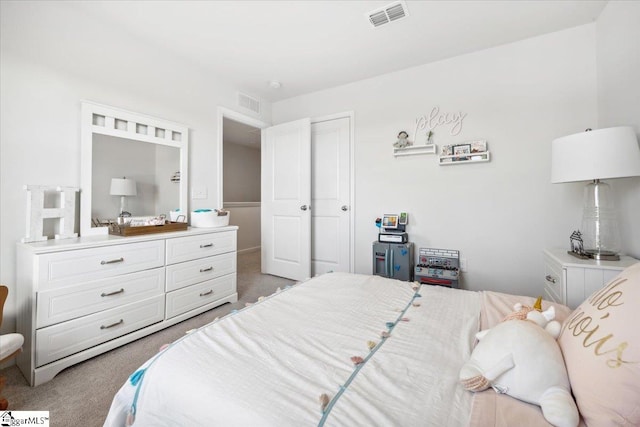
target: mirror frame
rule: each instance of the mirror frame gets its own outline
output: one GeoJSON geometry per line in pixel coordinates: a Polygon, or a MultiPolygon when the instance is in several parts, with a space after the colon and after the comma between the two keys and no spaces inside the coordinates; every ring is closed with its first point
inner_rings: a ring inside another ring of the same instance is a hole
{"type": "Polygon", "coordinates": [[[92,201],[92,170],[93,148],[93,134],[99,134],[112,136],[135,141],[145,142],[179,148],[180,154],[179,209],[186,213],[188,222],[188,145],[189,131],[188,127],[174,122],[88,101],[81,101],[81,187],[80,236],[99,235],[108,234],[108,227],[92,227],[91,215],[92,201]]]}

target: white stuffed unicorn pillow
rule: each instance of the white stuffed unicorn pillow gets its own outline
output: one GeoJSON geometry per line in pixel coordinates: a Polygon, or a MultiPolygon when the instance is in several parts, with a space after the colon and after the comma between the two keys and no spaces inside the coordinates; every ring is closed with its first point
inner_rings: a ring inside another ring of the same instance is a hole
{"type": "Polygon", "coordinates": [[[460,371],[460,380],[465,389],[472,391],[481,391],[493,386],[495,390],[526,402],[539,405],[546,420],[553,425],[559,427],[574,427],[578,425],[579,417],[577,408],[570,391],[570,385],[562,354],[556,341],[562,326],[554,320],[555,314],[553,307],[544,312],[517,304],[515,312],[493,328],[479,332],[476,336],[479,341],[470,358],[460,371]]]}

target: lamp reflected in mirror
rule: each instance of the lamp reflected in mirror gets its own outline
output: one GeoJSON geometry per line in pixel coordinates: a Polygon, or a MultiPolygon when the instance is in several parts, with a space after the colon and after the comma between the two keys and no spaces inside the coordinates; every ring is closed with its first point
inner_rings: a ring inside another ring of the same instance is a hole
{"type": "Polygon", "coordinates": [[[112,178],[111,182],[110,191],[110,195],[115,196],[120,196],[121,199],[120,204],[120,210],[118,216],[120,218],[130,217],[131,213],[125,210],[125,197],[137,196],[136,185],[135,180],[124,177],[122,178],[112,178]]]}

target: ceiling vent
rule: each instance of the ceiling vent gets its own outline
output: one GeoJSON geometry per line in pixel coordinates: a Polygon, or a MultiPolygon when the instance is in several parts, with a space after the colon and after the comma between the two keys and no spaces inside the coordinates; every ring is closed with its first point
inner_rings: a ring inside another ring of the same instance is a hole
{"type": "Polygon", "coordinates": [[[404,1],[397,1],[378,9],[376,9],[366,14],[369,21],[375,28],[391,22],[404,18],[408,16],[408,10],[404,1]]]}
{"type": "Polygon", "coordinates": [[[238,105],[244,108],[246,108],[256,113],[260,114],[260,101],[257,99],[242,93],[238,93],[238,105]]]}

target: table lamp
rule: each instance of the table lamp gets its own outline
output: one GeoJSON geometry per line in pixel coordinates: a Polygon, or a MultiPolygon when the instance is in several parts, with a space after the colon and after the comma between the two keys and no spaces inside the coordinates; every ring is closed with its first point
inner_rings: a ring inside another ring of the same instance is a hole
{"type": "Polygon", "coordinates": [[[127,217],[132,215],[129,212],[125,211],[125,197],[130,196],[137,196],[136,185],[135,180],[124,177],[122,178],[112,178],[111,182],[110,191],[110,195],[115,196],[121,196],[121,201],[119,217],[127,217]]]}
{"type": "Polygon", "coordinates": [[[604,179],[640,176],[640,149],[634,129],[628,126],[592,130],[588,129],[584,132],[555,139],[552,143],[551,183],[559,183],[583,181],[592,181],[585,187],[582,226],[582,235],[585,255],[596,260],[619,260],[620,240],[616,213],[609,185],[600,181],[604,179]]]}

